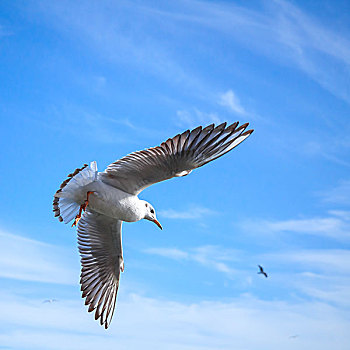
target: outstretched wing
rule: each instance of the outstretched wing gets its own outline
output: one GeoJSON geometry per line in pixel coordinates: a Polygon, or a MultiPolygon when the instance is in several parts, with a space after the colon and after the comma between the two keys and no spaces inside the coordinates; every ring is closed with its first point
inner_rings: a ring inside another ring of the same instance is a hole
{"type": "Polygon", "coordinates": [[[100,319],[100,323],[107,329],[111,321],[115,307],[117,293],[119,285],[120,269],[123,264],[121,234],[122,221],[111,218],[95,212],[88,208],[80,220],[78,226],[78,243],[82,266],[80,281],[82,293],[82,297],[85,298],[85,304],[89,305],[88,312],[95,310],[95,320],[100,319]]]}
{"type": "Polygon", "coordinates": [[[188,130],[171,138],[164,142],[159,146],[132,153],[109,165],[104,173],[100,173],[101,180],[126,192],[133,194],[137,194],[147,187],[155,183],[174,177],[178,177],[188,175],[191,171],[208,163],[220,157],[231,150],[248,137],[254,130],[245,131],[249,123],[238,126],[238,122],[227,127],[225,122],[217,126],[213,124],[206,127],[204,129],[200,126],[192,130],[188,130]]]}

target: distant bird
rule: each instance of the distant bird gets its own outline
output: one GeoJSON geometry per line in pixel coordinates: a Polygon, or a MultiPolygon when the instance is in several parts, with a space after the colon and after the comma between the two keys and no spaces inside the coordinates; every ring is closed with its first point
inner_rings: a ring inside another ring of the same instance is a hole
{"type": "Polygon", "coordinates": [[[260,272],[259,270],[258,274],[262,274],[267,278],[268,277],[267,273],[266,273],[261,265],[258,265],[260,272]]]}
{"type": "Polygon", "coordinates": [[[69,175],[54,195],[53,206],[54,215],[62,222],[68,223],[74,219],[73,226],[78,225],[78,242],[82,268],[80,281],[82,294],[89,312],[95,310],[95,319],[99,319],[101,324],[107,329],[111,321],[115,306],[120,277],[120,271],[124,271],[121,234],[122,221],[134,222],[144,219],[154,222],[161,230],[161,225],[157,220],[155,210],[151,204],[138,198],[139,193],[152,184],[175,177],[187,176],[191,171],[204,165],[220,157],[234,148],[249,136],[254,130],[246,130],[248,123],[239,126],[237,122],[227,127],[225,122],[217,126],[212,124],[204,128],[200,126],[192,130],[188,130],[169,139],[159,146],[132,153],[110,164],[104,172],[98,172],[96,162],[91,162],[90,167],[86,164],[69,175]]]}
{"type": "Polygon", "coordinates": [[[299,337],[299,335],[297,334],[296,335],[292,335],[288,337],[291,339],[295,339],[299,337]]]}
{"type": "Polygon", "coordinates": [[[44,303],[51,303],[56,302],[59,300],[55,299],[47,299],[42,302],[44,303]]]}

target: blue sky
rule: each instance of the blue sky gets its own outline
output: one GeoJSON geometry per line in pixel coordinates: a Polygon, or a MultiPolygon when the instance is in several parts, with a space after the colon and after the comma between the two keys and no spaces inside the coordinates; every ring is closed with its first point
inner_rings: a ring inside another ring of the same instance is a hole
{"type": "Polygon", "coordinates": [[[112,346],[119,349],[177,349],[183,350],[225,349],[347,349],[350,341],[350,243],[350,5],[348,1],[175,1],[2,1],[0,5],[0,115],[1,119],[0,236],[0,349],[93,349],[112,346]],[[157,145],[180,132],[201,125],[237,120],[250,123],[256,131],[232,152],[183,178],[164,182],[146,189],[140,197],[154,204],[164,230],[144,221],[123,226],[125,271],[122,275],[116,310],[111,326],[106,332],[87,311],[79,292],[80,269],[75,230],[52,218],[52,196],[69,172],[95,159],[101,171],[111,162],[133,151],[157,145]],[[257,264],[263,265],[269,274],[268,280],[257,274],[257,264]]]}

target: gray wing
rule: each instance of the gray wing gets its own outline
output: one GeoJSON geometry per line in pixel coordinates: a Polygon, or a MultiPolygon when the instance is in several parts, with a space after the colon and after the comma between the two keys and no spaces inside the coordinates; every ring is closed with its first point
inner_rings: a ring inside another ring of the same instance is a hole
{"type": "Polygon", "coordinates": [[[204,128],[200,126],[192,130],[188,130],[171,138],[164,142],[159,146],[132,153],[109,165],[104,173],[100,173],[101,180],[126,192],[133,194],[137,194],[147,187],[155,183],[174,177],[178,177],[188,175],[191,171],[208,163],[220,157],[231,150],[247,138],[254,130],[245,131],[249,123],[239,126],[237,122],[227,127],[225,122],[216,127],[212,124],[204,128]]]}
{"type": "Polygon", "coordinates": [[[78,223],[78,243],[82,266],[80,282],[82,293],[82,297],[86,299],[84,304],[89,305],[88,312],[95,310],[95,320],[100,319],[100,323],[107,329],[111,321],[115,307],[117,293],[119,285],[120,271],[123,262],[122,253],[121,231],[122,221],[111,218],[95,212],[88,208],[78,223]]]}

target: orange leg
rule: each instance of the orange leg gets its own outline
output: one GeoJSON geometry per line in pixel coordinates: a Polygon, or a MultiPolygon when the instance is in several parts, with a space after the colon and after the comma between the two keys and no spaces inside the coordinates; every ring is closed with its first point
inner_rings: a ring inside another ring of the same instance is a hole
{"type": "Polygon", "coordinates": [[[87,193],[87,197],[85,201],[80,207],[80,208],[79,212],[74,221],[72,225],[72,227],[76,226],[81,218],[82,212],[86,210],[87,206],[89,203],[89,196],[94,192],[90,191],[88,192],[87,193]]]}

